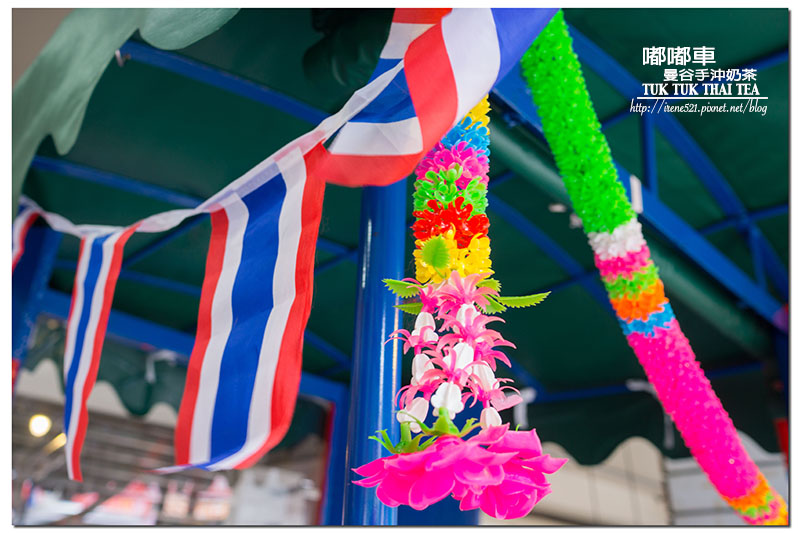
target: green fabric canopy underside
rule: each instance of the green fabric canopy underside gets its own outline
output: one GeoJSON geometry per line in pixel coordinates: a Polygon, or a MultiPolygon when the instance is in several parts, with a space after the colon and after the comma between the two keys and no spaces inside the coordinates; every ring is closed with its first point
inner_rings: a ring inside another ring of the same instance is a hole
{"type": "Polygon", "coordinates": [[[75,143],[92,93],[115,51],[138,30],[142,38],[150,44],[161,49],[177,49],[185,47],[214,32],[234,16],[239,9],[75,9],[67,16],[34,62],[14,87],[12,106],[12,136],[13,148],[12,171],[12,209],[16,206],[26,171],[40,143],[47,135],[51,135],[59,154],[66,154],[75,143]]]}
{"type": "MultiPolygon", "coordinates": [[[[57,157],[205,199],[314,125],[273,108],[161,69],[130,61],[120,68],[112,58],[123,39],[109,44],[75,141],[63,157],[55,134],[33,147],[41,156],[57,157]]],[[[327,112],[333,112],[367,80],[387,34],[392,10],[243,9],[216,30],[178,50],[182,55],[264,85],[327,112]]],[[[614,318],[577,283],[555,292],[537,308],[508,311],[498,329],[519,348],[510,352],[516,365],[537,378],[550,393],[623,385],[627,379],[645,379],[614,318]]],[[[636,75],[652,81],[654,74],[641,71],[641,47],[655,43],[716,46],[722,68],[742,64],[788,45],[787,10],[731,10],[723,16],[708,10],[618,10],[567,9],[566,18],[636,75]],[[707,30],[724,22],[725,31],[707,30]]],[[[768,116],[676,116],[701,145],[750,210],[788,202],[788,65],[784,63],[759,72],[759,89],[771,99],[768,116]]],[[[670,456],[687,455],[678,436],[675,449],[663,449],[663,412],[654,397],[641,392],[531,405],[528,417],[543,439],[558,442],[579,462],[592,465],[606,457],[618,443],[634,435],[646,437],[670,456]]],[[[774,359],[770,326],[659,235],[645,227],[647,241],[660,243],[664,253],[660,268],[689,272],[694,288],[711,288],[703,294],[748,320],[753,334],[747,351],[722,332],[721,317],[702,312],[694,299],[667,284],[666,293],[706,372],[763,361],[770,365],[774,359]]],[[[176,206],[132,193],[31,168],[23,190],[44,207],[77,222],[125,225],[176,206]]],[[[506,295],[546,291],[571,275],[495,212],[489,204],[493,267],[506,295]]],[[[355,315],[356,265],[344,260],[315,278],[314,299],[308,329],[344,353],[351,354],[355,315]]],[[[769,451],[777,451],[771,416],[780,411],[761,371],[748,371],[711,381],[736,425],[769,451]]],[[[580,228],[569,228],[569,214],[549,212],[550,199],[524,175],[493,187],[493,193],[526,216],[588,271],[594,271],[592,253],[580,228]]],[[[198,303],[196,295],[151,286],[125,276],[124,268],[115,295],[113,308],[194,335],[198,303]]],[[[658,134],[657,155],[661,200],[697,229],[725,217],[690,169],[658,134]]],[[[211,226],[206,220],[127,269],[132,272],[154,276],[200,288],[211,226]]],[[[319,236],[351,248],[358,244],[361,190],[328,186],[319,236]]],[[[109,345],[105,346],[100,377],[113,383],[127,407],[139,415],[153,404],[145,395],[127,397],[119,380],[145,380],[140,367],[109,345]]],[[[628,116],[607,130],[613,155],[631,172],[642,176],[638,117],[628,116]]],[[[17,108],[34,107],[48,100],[67,101],[45,71],[35,84],[30,71],[15,90],[15,170],[17,149],[17,108]]],[[[629,104],[590,69],[585,69],[588,87],[601,120],[629,104]]],[[[349,372],[319,350],[305,344],[303,370],[349,384],[349,372]]],[[[740,236],[733,229],[708,238],[742,270],[752,274],[752,259],[740,236]]],[[[758,225],[784,263],[788,265],[788,215],[763,220],[758,225]]],[[[74,21],[61,27],[63,43],[102,40],[111,29],[74,21]]],[[[49,286],[66,294],[71,291],[74,269],[57,267],[49,286]]],[[[174,400],[182,382],[181,369],[175,371],[174,381],[152,384],[152,399],[168,392],[174,400]]],[[[126,256],[137,253],[162,236],[136,233],[126,247],[126,256]]],[[[538,150],[532,138],[516,125],[513,142],[528,154],[538,150]]],[[[58,259],[76,261],[78,239],[64,237],[58,259]]],[[[411,232],[405,242],[407,275],[413,275],[411,232]]],[[[493,155],[491,176],[500,176],[507,167],[493,155]]],[[[317,249],[316,265],[329,261],[334,254],[317,249]]],[[[186,10],[188,20],[207,10],[186,10]]],[[[153,41],[142,31],[132,37],[153,41]]]]}

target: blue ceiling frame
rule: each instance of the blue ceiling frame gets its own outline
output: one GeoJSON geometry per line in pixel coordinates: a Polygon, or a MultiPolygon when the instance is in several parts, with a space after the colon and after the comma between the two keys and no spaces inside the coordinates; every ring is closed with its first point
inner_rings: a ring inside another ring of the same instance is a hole
{"type": "MultiPolygon", "coordinates": [[[[642,121],[642,135],[645,182],[652,193],[657,196],[657,185],[655,149],[655,129],[660,132],[689,166],[718,204],[726,216],[740,220],[740,226],[750,246],[759,285],[766,290],[766,280],[763,275],[764,264],[768,264],[768,273],[784,300],[788,300],[788,274],[768,240],[763,235],[749,214],[746,208],[722,174],[693,138],[672,113],[643,114],[642,121]]],[[[581,61],[599,75],[626,98],[631,99],[642,95],[642,84],[608,54],[573,27],[569,27],[575,50],[581,61]]],[[[788,60],[788,50],[782,50],[743,66],[742,68],[766,69],[780,64],[788,60]]]]}
{"type": "MultiPolygon", "coordinates": [[[[749,278],[726,256],[709,243],[702,234],[678,216],[658,198],[655,188],[657,184],[654,144],[655,128],[659,130],[691,167],[728,216],[725,225],[744,224],[756,245],[753,254],[758,256],[778,289],[788,288],[788,276],[774,251],[755,225],[752,217],[708,157],[675,118],[667,112],[653,115],[643,123],[646,130],[643,151],[646,180],[642,195],[644,209],[640,216],[748,306],[781,331],[787,331],[786,308],[770,294],[766,287],[749,278]]],[[[629,99],[641,94],[641,84],[611,57],[575,29],[570,27],[576,51],[582,62],[629,99]]],[[[508,108],[512,121],[523,124],[540,138],[544,139],[541,122],[519,67],[517,66],[492,90],[492,97],[508,108]]],[[[615,161],[620,180],[630,196],[630,173],[615,161]]],[[[761,216],[774,216],[783,212],[779,206],[761,216]]],[[[764,64],[773,65],[784,56],[779,55],[764,64]]]]}
{"type": "MultiPolygon", "coordinates": [[[[295,99],[258,84],[174,53],[156,49],[141,43],[129,41],[119,50],[125,60],[129,59],[167,70],[282,110],[314,125],[330,115],[295,99]]],[[[571,277],[550,288],[555,291],[579,282],[604,308],[611,308],[594,272],[587,272],[564,250],[524,216],[490,193],[493,210],[513,225],[558,263],[571,277]]],[[[185,207],[195,207],[202,200],[191,196],[63,160],[36,156],[32,167],[90,181],[185,207]]],[[[523,84],[518,68],[502,82],[506,89],[493,92],[519,115],[519,121],[533,127],[541,133],[541,127],[526,87],[515,87],[512,92],[520,93],[524,98],[507,99],[509,80],[523,84]]],[[[319,249],[332,253],[334,257],[316,267],[315,274],[320,274],[344,261],[356,261],[357,250],[320,238],[318,242],[319,249]]],[[[204,217],[197,217],[167,233],[159,239],[130,255],[123,264],[128,266],[150,254],[202,221],[204,217]]],[[[124,269],[119,277],[194,295],[198,295],[199,288],[124,269]]],[[[348,357],[311,332],[307,332],[306,341],[338,363],[329,373],[347,369],[348,357]]],[[[557,397],[546,392],[538,381],[518,364],[515,370],[525,385],[536,388],[541,399],[557,397]]],[[[666,227],[671,222],[677,222],[675,230],[663,232],[669,239],[679,238],[688,225],[666,209],[666,227]]],[[[718,228],[706,228],[708,233],[733,225],[742,224],[742,215],[738,213],[718,223],[718,228]]],[[[749,221],[783,213],[789,207],[776,206],[760,213],[752,213],[749,221]]],[[[757,302],[754,306],[750,298],[742,298],[749,304],[767,314],[775,307],[772,302],[757,302]]],[[[653,206],[662,207],[653,194],[644,191],[646,209],[653,206]]],[[[648,186],[656,186],[655,164],[645,176],[648,186]]],[[[648,161],[654,161],[654,146],[646,142],[645,154],[650,153],[648,161]]],[[[512,177],[510,172],[492,181],[492,186],[512,177]]],[[[619,175],[624,185],[629,186],[628,174],[623,170],[619,175]]],[[[61,261],[56,266],[74,269],[74,264],[61,261]]],[[[576,49],[583,49],[591,46],[578,38],[581,46],[576,43],[576,49]]],[[[606,392],[613,393],[626,392],[614,385],[606,392]]],[[[602,58],[603,50],[595,49],[593,53],[602,58]]],[[[655,126],[653,118],[648,118],[649,129],[655,126]]],[[[577,397],[582,397],[583,391],[570,391],[577,397]]],[[[712,259],[725,261],[724,256],[714,257],[712,251],[712,259]]],[[[650,139],[655,137],[650,129],[650,139]]],[[[596,395],[599,391],[585,394],[596,395]]],[[[715,251],[703,240],[705,245],[715,251]]]]}

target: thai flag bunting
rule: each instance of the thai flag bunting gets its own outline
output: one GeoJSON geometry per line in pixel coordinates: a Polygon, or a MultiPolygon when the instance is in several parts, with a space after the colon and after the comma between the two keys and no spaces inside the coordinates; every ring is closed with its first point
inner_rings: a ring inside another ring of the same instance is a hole
{"type": "Polygon", "coordinates": [[[64,359],[65,407],[64,424],[66,461],[69,478],[81,482],[80,455],[88,423],[88,414],[86,403],[96,380],[105,333],[116,283],[121,267],[124,245],[136,229],[136,225],[110,234],[84,237],[81,241],[70,309],[67,324],[64,359]]]}
{"type": "Polygon", "coordinates": [[[329,182],[346,186],[387,185],[412,172],[418,161],[437,142],[506,75],[557,11],[553,9],[456,8],[451,11],[438,9],[398,9],[395,13],[387,42],[382,51],[373,80],[388,78],[387,87],[337,132],[329,148],[329,153],[320,170],[329,182]]]}
{"type": "MultiPolygon", "coordinates": [[[[17,216],[14,220],[12,226],[12,285],[17,266],[23,258],[26,242],[30,228],[32,227],[39,215],[39,210],[30,205],[22,205],[17,216]]],[[[16,348],[12,353],[12,391],[13,391],[21,361],[20,355],[16,348]]]]}
{"type": "Polygon", "coordinates": [[[303,156],[298,149],[272,163],[257,167],[243,188],[236,189],[211,208],[212,231],[200,304],[197,333],[175,432],[176,468],[161,469],[168,471],[191,467],[213,470],[244,468],[252,464],[283,438],[291,422],[301,375],[302,337],[311,307],[314,250],[322,209],[324,182],[314,170],[322,151],[321,146],[303,156]]]}
{"type": "Polygon", "coordinates": [[[155,214],[127,228],[74,224],[58,214],[42,211],[31,199],[21,198],[21,204],[34,207],[53,229],[81,237],[82,241],[68,326],[64,370],[67,392],[65,421],[69,475],[80,480],[79,456],[87,424],[86,402],[96,377],[105,330],[125,242],[133,232],[161,232],[175,227],[188,217],[209,212],[212,230],[199,311],[198,328],[175,432],[176,466],[161,471],[197,467],[213,470],[249,467],[283,438],[291,421],[301,373],[302,334],[310,311],[315,243],[321,214],[325,181],[349,186],[384,185],[398,181],[412,171],[416,164],[515,64],[557,9],[396,9],[388,38],[372,79],[337,112],[233,182],[198,207],[155,214]]]}
{"type": "Polygon", "coordinates": [[[20,210],[12,225],[12,275],[24,252],[26,238],[30,229],[39,215],[39,210],[33,206],[27,205],[21,205],[20,210]]]}

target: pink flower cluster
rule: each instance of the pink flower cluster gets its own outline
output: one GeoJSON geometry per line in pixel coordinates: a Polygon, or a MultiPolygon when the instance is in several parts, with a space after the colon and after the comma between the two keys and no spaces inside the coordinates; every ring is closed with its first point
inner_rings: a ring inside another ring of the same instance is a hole
{"type": "Polygon", "coordinates": [[[542,454],[541,444],[535,431],[508,431],[508,424],[486,428],[468,440],[452,436],[441,436],[433,445],[421,451],[380,458],[354,470],[365,478],[354,483],[366,487],[378,486],[376,495],[384,503],[390,506],[407,505],[417,510],[422,510],[450,495],[460,502],[460,510],[480,509],[491,516],[501,519],[513,519],[527,515],[538,501],[551,492],[550,485],[544,474],[555,473],[567,460],[542,454]]]}
{"type": "Polygon", "coordinates": [[[544,475],[556,472],[566,461],[542,454],[541,444],[535,431],[509,431],[508,424],[503,425],[499,412],[523,401],[516,389],[502,384],[510,380],[495,378],[496,360],[511,366],[509,360],[498,348],[502,346],[515,347],[487,325],[502,319],[484,315],[479,309],[488,306],[490,297],[497,297],[497,291],[479,284],[489,275],[485,273],[463,277],[455,270],[443,282],[418,287],[422,307],[412,331],[398,330],[392,336],[404,341],[404,351],[414,353],[411,383],[400,390],[398,421],[407,424],[406,432],[426,432],[429,440],[409,453],[399,453],[373,461],[354,470],[365,478],[354,483],[366,487],[378,486],[376,496],[388,506],[407,505],[419,510],[450,496],[460,501],[461,510],[481,509],[488,514],[499,519],[517,518],[528,514],[535,504],[551,491],[544,475]],[[480,418],[481,431],[465,441],[462,437],[468,430],[457,433],[451,422],[470,400],[483,406],[480,418]],[[447,434],[433,433],[423,425],[431,405],[439,423],[444,420],[454,430],[447,434]]]}
{"type": "Polygon", "coordinates": [[[677,320],[673,319],[662,328],[656,327],[654,335],[650,336],[634,332],[626,338],[637,355],[665,410],[672,417],[686,444],[711,481],[723,496],[734,498],[742,496],[758,483],[758,469],[739,442],[736,429],[695,358],[688,340],[682,332],[677,320]]]}
{"type": "Polygon", "coordinates": [[[477,179],[483,183],[488,184],[489,161],[483,150],[477,150],[463,141],[449,149],[440,142],[435,145],[421,161],[415,171],[417,178],[421,180],[427,180],[426,173],[432,171],[437,174],[441,171],[453,169],[456,164],[462,168],[462,174],[456,181],[456,186],[460,189],[465,189],[473,178],[477,179]]]}
{"type": "Polygon", "coordinates": [[[448,279],[440,283],[421,287],[419,293],[423,308],[417,317],[414,330],[410,332],[401,328],[393,334],[404,341],[404,351],[413,350],[412,373],[411,383],[400,390],[399,405],[402,410],[398,418],[401,422],[414,420],[404,413],[409,413],[422,421],[426,417],[429,401],[437,416],[439,407],[446,407],[451,419],[464,409],[465,403],[471,399],[473,404],[480,401],[484,408],[481,417],[482,426],[501,425],[499,412],[523,401],[515,389],[501,384],[509,380],[495,377],[496,359],[510,366],[508,358],[496,348],[503,346],[515,347],[498,333],[486,325],[503,319],[483,315],[475,305],[488,306],[487,296],[498,294],[492,288],[477,286],[488,274],[475,274],[462,278],[455,269],[448,279]],[[437,331],[436,320],[441,320],[441,326],[437,331]]]}
{"type": "Polygon", "coordinates": [[[645,243],[638,251],[628,253],[621,256],[602,259],[599,255],[595,254],[595,264],[600,272],[601,277],[605,278],[608,282],[613,282],[617,276],[624,276],[629,277],[635,272],[639,271],[643,268],[648,265],[650,258],[650,252],[648,247],[645,243]]]}

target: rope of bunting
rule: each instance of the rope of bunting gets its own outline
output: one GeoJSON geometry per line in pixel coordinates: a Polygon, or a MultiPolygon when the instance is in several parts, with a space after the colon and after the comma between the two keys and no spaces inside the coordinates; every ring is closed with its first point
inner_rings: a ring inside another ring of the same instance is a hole
{"type": "Polygon", "coordinates": [[[595,262],[626,337],[643,367],[666,412],[670,414],[690,451],[726,502],[749,524],[782,525],[788,522],[787,506],[781,496],[771,488],[744,448],[728,415],[700,367],[664,293],[664,286],[653,263],[639,223],[617,175],[608,144],[591,102],[563,15],[560,11],[522,58],[522,68],[541,117],[544,132],[577,214],[580,218],[595,255],[595,262]]]}

